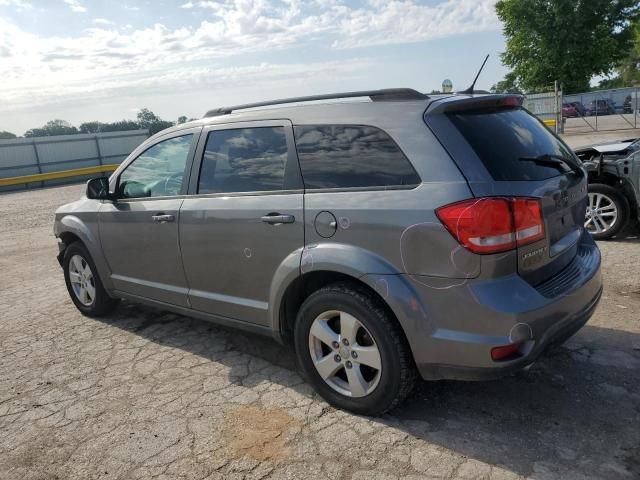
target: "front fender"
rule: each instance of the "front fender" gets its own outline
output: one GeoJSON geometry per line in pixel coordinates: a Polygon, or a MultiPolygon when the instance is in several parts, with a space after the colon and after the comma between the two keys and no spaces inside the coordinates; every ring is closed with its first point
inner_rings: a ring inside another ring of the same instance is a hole
{"type": "Polygon", "coordinates": [[[54,235],[59,238],[64,237],[65,233],[71,234],[80,239],[87,249],[92,258],[104,287],[110,291],[113,287],[111,281],[110,270],[106,261],[103,255],[99,237],[97,215],[95,211],[95,221],[90,225],[80,217],[72,214],[65,214],[56,219],[54,226],[54,235]]]}

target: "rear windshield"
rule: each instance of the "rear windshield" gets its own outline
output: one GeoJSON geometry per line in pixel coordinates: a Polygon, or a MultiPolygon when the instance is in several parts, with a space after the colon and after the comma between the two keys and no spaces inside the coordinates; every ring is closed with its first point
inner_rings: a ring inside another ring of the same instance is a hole
{"type": "Polygon", "coordinates": [[[519,108],[448,113],[449,118],[474,150],[495,181],[523,181],[542,180],[579,170],[578,164],[571,150],[561,142],[536,118],[524,109],[519,108]]]}

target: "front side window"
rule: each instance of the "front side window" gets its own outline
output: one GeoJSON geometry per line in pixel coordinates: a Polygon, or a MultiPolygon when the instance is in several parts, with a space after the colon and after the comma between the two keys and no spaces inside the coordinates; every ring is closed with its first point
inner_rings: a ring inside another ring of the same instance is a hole
{"type": "Polygon", "coordinates": [[[159,142],[138,156],[120,175],[118,186],[118,197],[123,198],[136,198],[180,195],[185,168],[192,141],[193,134],[188,134],[159,142]]]}
{"type": "Polygon", "coordinates": [[[208,134],[199,180],[198,193],[223,193],[283,190],[288,150],[284,127],[256,127],[213,131],[208,134]]]}
{"type": "Polygon", "coordinates": [[[375,127],[355,125],[311,125],[294,127],[296,146],[305,187],[310,189],[394,186],[416,185],[421,181],[413,167],[400,149],[387,133],[375,127]]]}

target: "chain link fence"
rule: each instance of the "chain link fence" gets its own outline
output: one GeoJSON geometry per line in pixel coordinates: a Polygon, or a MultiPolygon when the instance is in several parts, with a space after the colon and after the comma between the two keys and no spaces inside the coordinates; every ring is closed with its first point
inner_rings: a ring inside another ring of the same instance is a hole
{"type": "Polygon", "coordinates": [[[640,87],[635,87],[617,89],[601,90],[564,96],[562,100],[562,115],[565,120],[564,125],[564,133],[586,133],[594,131],[600,131],[634,129],[640,128],[638,108],[640,104],[640,87]]]}

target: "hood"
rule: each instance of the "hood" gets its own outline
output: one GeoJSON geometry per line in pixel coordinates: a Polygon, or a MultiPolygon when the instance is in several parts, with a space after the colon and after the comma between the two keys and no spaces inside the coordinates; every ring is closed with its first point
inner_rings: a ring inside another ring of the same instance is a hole
{"type": "Polygon", "coordinates": [[[622,152],[627,149],[627,148],[638,139],[631,139],[629,140],[619,141],[617,142],[583,146],[575,149],[576,154],[577,153],[590,150],[594,150],[600,153],[613,153],[622,152]]]}
{"type": "Polygon", "coordinates": [[[598,145],[591,147],[600,153],[610,153],[623,151],[630,146],[632,142],[622,142],[620,143],[608,144],[602,145],[598,145]]]}

